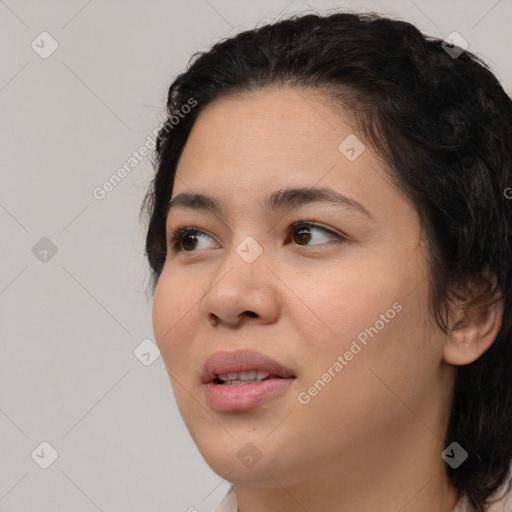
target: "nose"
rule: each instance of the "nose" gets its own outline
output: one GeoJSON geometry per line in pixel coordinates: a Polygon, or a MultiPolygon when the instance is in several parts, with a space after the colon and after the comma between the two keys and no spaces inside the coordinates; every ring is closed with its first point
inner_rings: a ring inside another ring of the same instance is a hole
{"type": "Polygon", "coordinates": [[[246,323],[257,324],[268,324],[276,321],[279,315],[280,305],[278,298],[278,281],[273,273],[267,266],[268,261],[263,252],[255,261],[247,262],[233,249],[219,266],[213,277],[208,290],[201,302],[202,314],[213,327],[224,325],[230,327],[238,327],[246,323]]]}

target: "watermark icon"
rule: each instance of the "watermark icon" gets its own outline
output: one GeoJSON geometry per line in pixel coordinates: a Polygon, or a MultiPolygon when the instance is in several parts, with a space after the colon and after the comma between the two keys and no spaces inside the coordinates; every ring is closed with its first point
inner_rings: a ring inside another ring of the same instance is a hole
{"type": "Polygon", "coordinates": [[[441,46],[453,59],[457,58],[467,49],[469,45],[467,41],[462,37],[460,33],[454,31],[447,36],[443,41],[441,46]]]}
{"type": "Polygon", "coordinates": [[[160,356],[160,352],[158,348],[150,338],[146,338],[134,349],[133,353],[136,358],[145,366],[149,366],[160,356]]]}
{"type": "Polygon", "coordinates": [[[42,237],[32,248],[32,252],[42,263],[46,263],[50,261],[57,252],[58,250],[57,246],[47,237],[42,237]]]}
{"type": "Polygon", "coordinates": [[[504,195],[506,199],[512,199],[512,187],[507,187],[504,191],[504,195]]]}
{"type": "Polygon", "coordinates": [[[237,457],[243,464],[249,468],[251,468],[256,465],[256,464],[262,457],[262,452],[251,442],[247,442],[237,453],[237,457]]]}
{"type": "Polygon", "coordinates": [[[46,441],[43,441],[35,448],[31,454],[32,459],[43,469],[48,469],[57,459],[59,455],[58,453],[52,445],[46,441]]]}
{"type": "Polygon", "coordinates": [[[379,320],[376,321],[373,326],[366,328],[357,335],[357,341],[353,340],[349,350],[345,351],[343,355],[338,355],[335,362],[323,373],[321,377],[314,382],[306,391],[302,391],[298,394],[297,399],[302,405],[306,405],[325,388],[326,385],[344,369],[355,356],[361,352],[362,348],[357,342],[358,340],[363,346],[367,346],[368,337],[374,338],[404,307],[396,301],[386,312],[380,315],[379,320]]]}
{"type": "Polygon", "coordinates": [[[263,250],[262,246],[251,236],[247,237],[237,246],[236,251],[247,263],[252,263],[262,254],[263,250]]]}
{"type": "Polygon", "coordinates": [[[31,44],[31,48],[43,59],[47,59],[56,51],[59,46],[58,42],[47,32],[43,31],[33,40],[31,44]]]}
{"type": "Polygon", "coordinates": [[[363,152],[366,148],[365,144],[354,134],[350,134],[339,144],[338,149],[349,161],[355,161],[363,152]]]}
{"type": "Polygon", "coordinates": [[[454,469],[456,469],[468,458],[468,454],[460,444],[456,442],[452,442],[442,453],[441,456],[445,462],[449,465],[454,469]]]}
{"type": "Polygon", "coordinates": [[[95,187],[92,191],[93,197],[98,200],[102,200],[120,184],[138,165],[142,161],[150,154],[150,150],[156,149],[156,138],[160,132],[167,134],[191,111],[193,107],[197,105],[197,101],[193,98],[189,98],[189,100],[178,109],[175,115],[173,115],[166,121],[162,127],[155,128],[150,135],[148,135],[144,143],[137,150],[133,151],[131,156],[101,185],[95,187]]]}

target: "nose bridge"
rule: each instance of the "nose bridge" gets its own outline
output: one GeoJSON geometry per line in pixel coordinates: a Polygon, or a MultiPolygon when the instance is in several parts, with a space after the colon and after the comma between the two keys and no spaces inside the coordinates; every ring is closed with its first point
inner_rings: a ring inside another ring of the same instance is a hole
{"type": "Polygon", "coordinates": [[[251,210],[248,204],[245,213],[240,206],[230,212],[234,227],[231,232],[229,244],[225,248],[224,259],[222,265],[228,268],[241,266],[242,267],[238,270],[251,273],[256,269],[261,269],[264,260],[266,260],[267,252],[264,247],[265,243],[265,231],[260,218],[251,210]]]}
{"type": "Polygon", "coordinates": [[[263,245],[254,237],[249,235],[243,237],[241,241],[233,243],[229,250],[226,252],[222,262],[218,267],[212,289],[230,288],[235,285],[236,291],[246,293],[259,287],[257,283],[262,283],[261,273],[265,271],[266,256],[263,245]]]}

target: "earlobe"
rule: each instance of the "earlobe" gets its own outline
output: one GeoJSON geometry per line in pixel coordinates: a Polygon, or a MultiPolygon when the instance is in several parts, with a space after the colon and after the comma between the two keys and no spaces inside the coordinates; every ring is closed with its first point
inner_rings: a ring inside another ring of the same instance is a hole
{"type": "Polygon", "coordinates": [[[458,317],[454,322],[454,326],[448,335],[445,343],[444,352],[444,360],[450,364],[455,365],[464,365],[472,363],[476,360],[492,346],[500,330],[502,324],[503,308],[503,301],[500,299],[493,302],[488,302],[484,305],[478,306],[476,305],[465,310],[459,310],[458,317]]]}

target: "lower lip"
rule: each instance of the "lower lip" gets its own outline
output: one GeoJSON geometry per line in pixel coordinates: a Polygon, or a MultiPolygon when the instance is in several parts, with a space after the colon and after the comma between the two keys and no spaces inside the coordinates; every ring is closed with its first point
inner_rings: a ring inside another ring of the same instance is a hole
{"type": "Polygon", "coordinates": [[[242,411],[251,409],[256,407],[265,401],[274,397],[285,390],[291,383],[294,379],[288,378],[284,379],[271,379],[259,382],[239,385],[222,385],[211,382],[204,385],[206,400],[209,406],[214,409],[221,412],[234,411],[242,411]]]}

